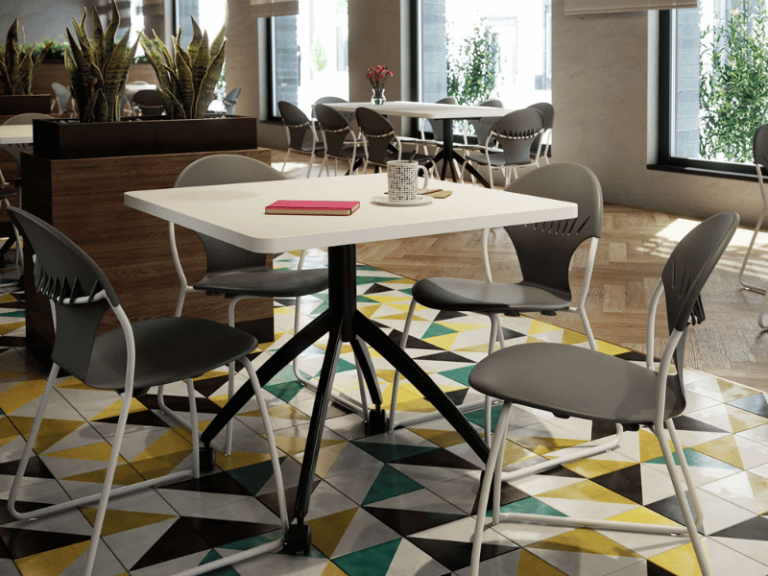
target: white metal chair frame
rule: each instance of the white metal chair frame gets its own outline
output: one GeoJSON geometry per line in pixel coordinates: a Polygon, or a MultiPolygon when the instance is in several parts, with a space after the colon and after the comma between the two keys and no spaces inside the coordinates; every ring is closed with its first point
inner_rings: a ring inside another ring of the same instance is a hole
{"type": "MultiPolygon", "coordinates": [[[[484,153],[488,167],[490,188],[494,188],[493,168],[501,168],[504,175],[505,181],[504,185],[508,186],[511,181],[510,175],[514,174],[514,179],[518,179],[518,168],[539,167],[539,156],[538,153],[534,161],[528,164],[514,164],[506,166],[500,166],[494,167],[491,162],[490,155],[493,148],[492,142],[502,140],[521,140],[530,139],[530,136],[512,136],[500,134],[492,129],[484,145],[484,153]]],[[[463,172],[467,163],[466,160],[462,167],[462,182],[463,180],[463,172]]],[[[539,131],[537,135],[541,135],[543,131],[539,131]]]]}
{"type": "MultiPolygon", "coordinates": [[[[200,476],[199,437],[195,434],[191,434],[193,463],[192,470],[177,472],[113,490],[112,485],[120,454],[120,450],[130,410],[131,402],[124,399],[133,397],[136,352],[132,326],[121,305],[111,306],[124,333],[127,353],[127,365],[124,392],[119,396],[123,399],[102,492],[25,513],[16,510],[16,503],[21,485],[44,415],[47,404],[59,373],[59,366],[54,363],[52,367],[8,497],[8,511],[15,520],[30,520],[48,516],[99,501],[83,576],[90,576],[93,570],[100,537],[110,497],[128,495],[144,489],[200,476]]],[[[255,370],[246,356],[242,360],[248,372],[264,423],[278,496],[278,504],[283,532],[287,531],[289,523],[279,459],[267,408],[255,370]]],[[[282,548],[282,538],[274,541],[180,573],[175,576],[194,576],[278,549],[282,548]]],[[[198,422],[193,379],[187,377],[186,382],[189,396],[191,425],[197,430],[198,422]]],[[[59,302],[65,305],[78,305],[106,299],[106,292],[102,290],[94,296],[83,296],[75,299],[65,298],[59,302]]],[[[51,302],[55,331],[56,321],[55,308],[51,302]]]]}
{"type": "Polygon", "coordinates": [[[333,158],[335,163],[334,170],[334,175],[338,177],[338,163],[339,159],[348,160],[350,175],[355,162],[358,145],[360,144],[357,137],[351,127],[336,130],[326,129],[321,127],[321,135],[325,151],[318,176],[321,178],[323,167],[325,167],[327,176],[330,177],[328,159],[333,158]],[[328,146],[326,138],[326,132],[331,133],[339,133],[349,131],[352,138],[349,143],[344,146],[352,148],[352,153],[350,158],[339,157],[328,153],[328,146]]]}
{"type": "Polygon", "coordinates": [[[764,329],[768,329],[768,324],[764,319],[765,311],[768,306],[768,293],[766,288],[746,282],[743,277],[755,243],[768,210],[768,198],[763,180],[762,167],[758,162],[755,165],[760,192],[763,204],[763,208],[745,255],[738,274],[738,280],[741,287],[749,291],[764,295],[757,317],[758,325],[764,329]]]}
{"type": "MultiPolygon", "coordinates": [[[[510,482],[550,468],[549,464],[556,461],[558,465],[583,459],[583,454],[572,454],[558,459],[508,472],[503,472],[504,451],[513,402],[505,400],[497,425],[480,492],[471,559],[471,576],[478,576],[482,541],[491,488],[493,482],[493,525],[503,522],[532,523],[617,530],[669,535],[674,534],[688,534],[699,562],[703,576],[711,576],[707,560],[698,531],[703,525],[703,513],[685,457],[679,457],[680,467],[696,512],[696,521],[693,517],[669,445],[667,431],[677,454],[684,454],[673,420],[664,418],[668,374],[673,355],[684,332],[676,329],[671,332],[659,364],[656,385],[656,414],[652,431],[657,437],[682,511],[686,526],[657,525],[573,517],[557,517],[529,514],[500,512],[501,480],[510,482]]],[[[659,300],[663,292],[663,283],[660,279],[651,298],[647,327],[647,342],[646,365],[649,370],[654,370],[654,325],[659,300]]],[[[682,372],[683,366],[676,368],[682,372]]]]}
{"type": "MultiPolygon", "coordinates": [[[[317,150],[317,145],[319,141],[314,124],[311,120],[300,124],[289,124],[283,117],[283,123],[286,134],[287,140],[289,144],[286,153],[281,171],[282,173],[284,171],[292,149],[290,145],[291,138],[290,129],[296,129],[308,126],[312,135],[312,149],[310,153],[310,157],[308,169],[306,178],[310,177],[317,150]]],[[[302,153],[307,153],[302,151],[295,150],[302,153]]]]}

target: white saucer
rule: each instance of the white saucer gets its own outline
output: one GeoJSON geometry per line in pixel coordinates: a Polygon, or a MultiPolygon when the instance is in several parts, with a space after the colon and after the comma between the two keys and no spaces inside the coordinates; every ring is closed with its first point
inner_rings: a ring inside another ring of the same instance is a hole
{"type": "Polygon", "coordinates": [[[418,196],[413,200],[405,200],[391,201],[388,195],[382,195],[373,197],[373,202],[380,205],[399,206],[419,206],[428,204],[432,202],[432,198],[428,196],[418,196]]]}

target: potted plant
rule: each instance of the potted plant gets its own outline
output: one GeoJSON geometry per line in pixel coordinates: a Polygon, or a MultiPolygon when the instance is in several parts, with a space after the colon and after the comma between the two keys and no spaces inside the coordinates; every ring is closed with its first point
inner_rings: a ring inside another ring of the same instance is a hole
{"type": "Polygon", "coordinates": [[[39,49],[34,45],[19,44],[18,35],[19,25],[16,19],[8,31],[5,45],[0,44],[0,115],[10,115],[28,112],[46,113],[50,111],[50,96],[46,94],[32,94],[31,88],[34,75],[50,48],[50,43],[44,43],[39,49]]]}

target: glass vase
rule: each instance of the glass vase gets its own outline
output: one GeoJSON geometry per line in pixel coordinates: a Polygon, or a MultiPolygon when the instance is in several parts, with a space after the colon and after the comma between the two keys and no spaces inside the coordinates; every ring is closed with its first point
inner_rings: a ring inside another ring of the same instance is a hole
{"type": "Polygon", "coordinates": [[[385,88],[372,88],[372,95],[371,102],[375,105],[383,105],[386,101],[385,92],[385,88]]]}

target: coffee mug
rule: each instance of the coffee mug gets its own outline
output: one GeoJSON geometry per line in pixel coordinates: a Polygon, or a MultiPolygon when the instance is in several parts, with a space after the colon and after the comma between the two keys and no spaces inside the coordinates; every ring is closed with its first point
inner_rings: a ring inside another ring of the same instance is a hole
{"type": "Polygon", "coordinates": [[[428,178],[427,169],[414,161],[406,160],[393,160],[387,162],[388,185],[389,201],[403,201],[416,200],[418,192],[424,192],[427,187],[429,179],[428,178]],[[424,189],[418,189],[417,179],[419,174],[419,170],[423,170],[424,182],[424,189]]]}

